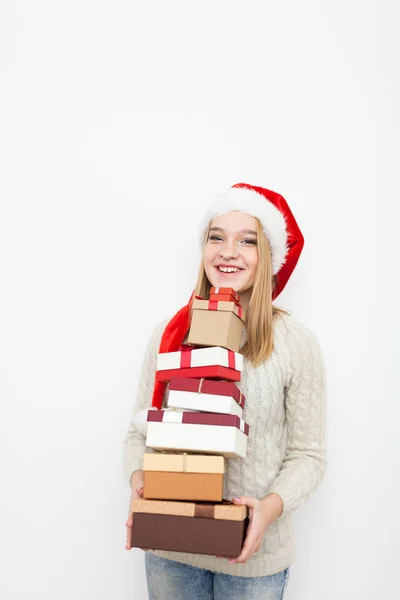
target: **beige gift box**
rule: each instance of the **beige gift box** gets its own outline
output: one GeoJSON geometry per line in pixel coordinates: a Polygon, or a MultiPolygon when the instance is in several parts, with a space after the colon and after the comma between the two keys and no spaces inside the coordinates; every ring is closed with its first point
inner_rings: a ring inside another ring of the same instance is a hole
{"type": "Polygon", "coordinates": [[[245,320],[245,312],[242,307],[233,302],[217,301],[209,301],[196,298],[193,302],[192,320],[187,343],[196,346],[219,346],[231,350],[235,352],[239,352],[242,330],[245,320]]]}

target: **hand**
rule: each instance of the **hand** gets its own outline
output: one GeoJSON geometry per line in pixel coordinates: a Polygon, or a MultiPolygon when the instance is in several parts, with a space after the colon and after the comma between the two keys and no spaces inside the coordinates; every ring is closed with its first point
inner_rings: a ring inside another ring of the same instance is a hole
{"type": "Polygon", "coordinates": [[[131,478],[131,485],[132,491],[130,500],[129,505],[128,516],[126,524],[127,529],[126,536],[126,544],[125,548],[129,550],[131,549],[132,527],[133,523],[132,502],[135,499],[143,496],[144,476],[144,472],[140,470],[134,472],[131,478]]]}
{"type": "Polygon", "coordinates": [[[269,525],[279,517],[283,510],[283,502],[279,495],[275,494],[270,494],[260,501],[252,497],[242,497],[233,499],[233,504],[243,504],[249,507],[249,524],[241,553],[238,558],[229,560],[229,564],[244,563],[252,557],[260,548],[265,532],[269,525]]]}

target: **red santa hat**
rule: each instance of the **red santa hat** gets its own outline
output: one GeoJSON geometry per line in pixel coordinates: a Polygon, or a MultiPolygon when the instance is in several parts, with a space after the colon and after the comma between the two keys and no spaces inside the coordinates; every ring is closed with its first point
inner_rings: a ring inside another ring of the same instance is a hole
{"type": "MultiPolygon", "coordinates": [[[[286,285],[298,261],[304,245],[304,238],[286,201],[280,194],[261,187],[241,183],[233,186],[216,197],[205,213],[201,228],[202,239],[211,219],[219,215],[223,215],[236,210],[255,217],[259,219],[270,245],[273,274],[276,280],[272,298],[273,301],[282,291],[286,285]]],[[[178,351],[185,338],[190,326],[190,310],[191,298],[186,306],[179,310],[165,328],[159,348],[159,353],[178,351]]],[[[165,382],[155,381],[152,406],[161,409],[164,393],[166,386],[165,382]]]]}

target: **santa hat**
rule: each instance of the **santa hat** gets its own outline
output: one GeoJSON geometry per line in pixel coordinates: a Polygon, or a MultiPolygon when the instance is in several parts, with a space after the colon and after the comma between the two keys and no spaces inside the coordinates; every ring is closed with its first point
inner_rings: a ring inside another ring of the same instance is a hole
{"type": "MultiPolygon", "coordinates": [[[[304,238],[286,201],[280,194],[261,187],[241,183],[233,186],[215,198],[210,206],[206,211],[201,227],[202,239],[211,219],[219,215],[223,215],[235,210],[255,217],[259,219],[270,245],[273,275],[275,275],[275,286],[273,292],[272,301],[280,294],[286,285],[298,261],[304,245],[304,238]]],[[[190,310],[191,298],[186,306],[181,309],[172,319],[165,328],[159,348],[159,353],[178,351],[185,338],[190,326],[190,310]]],[[[166,383],[155,381],[152,406],[161,409],[166,383]]]]}

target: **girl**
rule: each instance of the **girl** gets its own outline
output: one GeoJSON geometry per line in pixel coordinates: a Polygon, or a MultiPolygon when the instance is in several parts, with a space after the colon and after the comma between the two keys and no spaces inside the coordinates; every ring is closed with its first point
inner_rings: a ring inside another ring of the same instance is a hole
{"type": "MultiPolygon", "coordinates": [[[[245,184],[237,184],[216,198],[206,214],[202,229],[203,254],[194,295],[208,298],[210,287],[231,287],[240,294],[241,303],[247,314],[240,351],[245,359],[239,386],[246,398],[243,418],[250,427],[246,458],[228,458],[223,497],[248,506],[250,522],[241,554],[236,559],[162,551],[147,551],[145,558],[148,589],[150,600],[216,599],[215,600],[282,599],[295,553],[290,514],[312,495],[322,478],[325,467],[324,436],[324,374],[320,348],[313,334],[285,311],[274,306],[272,302],[284,288],[298,261],[304,242],[301,232],[284,198],[270,190],[245,184]]],[[[169,322],[160,324],[153,333],[145,356],[135,412],[154,406],[161,409],[166,385],[154,382],[157,352],[176,351],[185,340],[190,324],[190,302],[169,322]]],[[[146,451],[145,438],[132,419],[125,441],[125,472],[132,489],[131,500],[143,494],[143,455],[146,451]]],[[[127,524],[127,549],[129,549],[133,515],[129,509],[127,524]]]]}

